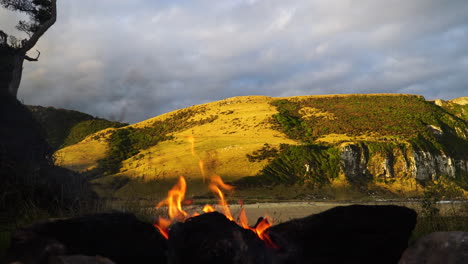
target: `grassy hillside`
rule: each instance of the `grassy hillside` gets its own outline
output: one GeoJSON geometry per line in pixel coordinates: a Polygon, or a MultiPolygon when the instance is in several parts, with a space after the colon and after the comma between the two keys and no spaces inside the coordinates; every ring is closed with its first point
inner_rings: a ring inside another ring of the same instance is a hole
{"type": "MultiPolygon", "coordinates": [[[[368,155],[399,155],[417,149],[449,155],[458,159],[468,158],[467,121],[454,110],[426,101],[423,97],[414,95],[375,94],[371,95],[340,95],[276,98],[261,96],[236,97],[174,111],[127,127],[104,130],[89,136],[81,142],[61,149],[56,154],[61,165],[79,171],[91,171],[96,175],[106,176],[94,181],[104,190],[119,191],[115,194],[127,197],[132,194],[146,196],[168,187],[181,175],[196,185],[203,186],[202,179],[216,173],[228,181],[234,181],[244,178],[239,184],[244,185],[278,182],[289,184],[299,183],[317,187],[339,183],[342,179],[339,169],[340,164],[339,149],[343,143],[363,143],[368,155]],[[303,164],[315,164],[311,170],[303,164]],[[199,169],[202,162],[203,171],[199,169]],[[261,177],[244,177],[257,175],[261,177]]],[[[404,158],[396,157],[403,166],[408,163],[404,158]]],[[[382,163],[375,156],[371,162],[382,163]]],[[[193,195],[202,195],[199,191],[194,191],[193,195]]]]}
{"type": "Polygon", "coordinates": [[[106,128],[113,127],[121,127],[127,125],[123,123],[111,121],[99,118],[80,112],[72,110],[60,109],[52,107],[32,106],[28,106],[28,108],[32,113],[34,117],[40,124],[43,128],[46,134],[46,138],[51,147],[55,149],[63,148],[63,147],[75,144],[83,140],[86,136],[106,128]]]}
{"type": "Polygon", "coordinates": [[[468,121],[468,97],[461,97],[448,101],[436,100],[434,104],[438,105],[443,108],[447,111],[460,118],[466,120],[464,121],[468,121]]]}
{"type": "Polygon", "coordinates": [[[299,97],[277,100],[273,104],[278,107],[279,113],[273,116],[281,130],[292,138],[308,143],[313,143],[317,141],[326,142],[330,138],[334,143],[339,143],[341,134],[343,142],[358,138],[369,141],[389,141],[408,140],[423,150],[440,151],[459,158],[468,158],[468,145],[467,136],[468,126],[465,120],[426,100],[422,96],[402,95],[371,95],[335,96],[321,97],[299,97]]]}
{"type": "Polygon", "coordinates": [[[246,154],[261,148],[266,142],[277,147],[280,143],[297,144],[294,140],[289,139],[282,133],[271,128],[270,120],[272,115],[276,113],[275,107],[270,104],[273,98],[258,96],[232,98],[179,110],[166,114],[123,128],[114,137],[110,135],[92,136],[80,143],[60,150],[56,153],[62,160],[62,165],[71,168],[76,165],[74,160],[76,155],[85,155],[90,162],[88,167],[82,167],[83,171],[97,165],[97,161],[105,155],[109,148],[104,148],[99,152],[90,153],[87,149],[91,144],[102,145],[99,137],[104,138],[108,137],[107,146],[113,148],[116,160],[122,160],[121,174],[136,178],[143,177],[147,179],[164,178],[173,178],[183,175],[198,178],[202,177],[199,167],[199,159],[203,160],[208,173],[219,173],[226,177],[236,178],[248,175],[253,175],[265,165],[266,161],[254,163],[248,161],[246,154]],[[191,144],[187,139],[192,136],[195,140],[194,156],[191,150],[191,144]]]}

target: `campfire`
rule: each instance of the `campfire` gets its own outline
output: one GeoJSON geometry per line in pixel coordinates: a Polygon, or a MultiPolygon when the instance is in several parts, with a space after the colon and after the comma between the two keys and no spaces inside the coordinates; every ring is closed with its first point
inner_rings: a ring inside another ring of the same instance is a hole
{"type": "MultiPolygon", "coordinates": [[[[233,186],[224,183],[219,176],[212,176],[209,187],[219,199],[218,205],[221,209],[223,214],[228,220],[236,222],[239,226],[252,231],[261,239],[272,247],[275,247],[268,235],[264,231],[272,225],[272,219],[267,215],[259,219],[254,227],[250,227],[248,224],[248,220],[244,208],[241,203],[239,215],[237,219],[234,218],[231,212],[222,189],[227,190],[232,190],[233,186]]],[[[184,200],[186,188],[186,181],[184,177],[180,177],[177,183],[168,193],[168,197],[157,205],[158,208],[164,205],[167,205],[168,211],[169,219],[160,216],[158,220],[154,225],[167,240],[169,237],[169,227],[175,222],[183,222],[192,217],[199,216],[199,213],[194,213],[190,215],[185,211],[183,210],[182,205],[184,200]]],[[[216,211],[212,205],[206,204],[202,210],[205,213],[211,213],[216,211]]]]}
{"type": "MultiPolygon", "coordinates": [[[[221,210],[221,213],[229,220],[235,222],[240,226],[255,233],[257,236],[271,247],[275,248],[276,247],[266,232],[264,231],[272,225],[272,219],[267,215],[259,219],[254,227],[250,227],[248,224],[248,219],[244,209],[242,201],[240,201],[241,205],[239,214],[237,218],[234,218],[224,194],[223,191],[232,191],[234,187],[225,183],[219,175],[211,175],[208,187],[215,195],[218,199],[218,206],[221,210]]],[[[167,198],[157,204],[157,209],[163,206],[167,206],[169,219],[168,218],[160,217],[154,225],[166,239],[169,239],[169,229],[172,224],[176,222],[183,222],[192,217],[199,216],[199,213],[190,214],[183,210],[182,206],[184,201],[187,185],[185,178],[181,176],[176,184],[168,193],[167,198]]],[[[192,136],[188,136],[187,139],[190,144],[191,142],[191,150],[192,156],[196,157],[199,161],[200,172],[203,178],[203,182],[206,182],[206,172],[203,161],[195,151],[195,138],[192,136]]],[[[202,210],[205,213],[216,212],[215,208],[211,204],[206,204],[202,210]]]]}

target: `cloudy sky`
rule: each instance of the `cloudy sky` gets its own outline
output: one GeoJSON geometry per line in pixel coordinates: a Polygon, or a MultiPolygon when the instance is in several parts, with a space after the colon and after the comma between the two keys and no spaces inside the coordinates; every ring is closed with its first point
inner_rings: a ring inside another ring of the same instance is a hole
{"type": "MultiPolygon", "coordinates": [[[[207,0],[58,0],[58,21],[42,38],[36,47],[41,51],[40,62],[26,64],[18,97],[26,104],[53,106],[78,110],[102,117],[134,123],[179,108],[240,95],[286,96],[355,93],[407,93],[424,95],[427,99],[451,99],[468,95],[468,0],[459,0],[207,0]]],[[[18,15],[2,10],[0,14],[0,28],[11,31],[18,15]]]]}

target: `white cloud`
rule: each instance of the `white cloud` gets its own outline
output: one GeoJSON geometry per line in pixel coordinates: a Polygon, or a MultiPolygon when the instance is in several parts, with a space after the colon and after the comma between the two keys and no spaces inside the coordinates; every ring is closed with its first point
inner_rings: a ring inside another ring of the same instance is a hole
{"type": "Polygon", "coordinates": [[[282,30],[286,28],[293,18],[295,14],[296,10],[294,9],[280,9],[276,18],[274,19],[269,28],[269,30],[282,30]]]}

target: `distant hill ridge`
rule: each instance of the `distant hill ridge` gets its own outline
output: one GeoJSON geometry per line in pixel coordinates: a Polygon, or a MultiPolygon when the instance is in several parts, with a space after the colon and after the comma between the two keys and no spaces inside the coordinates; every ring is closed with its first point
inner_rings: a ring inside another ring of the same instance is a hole
{"type": "Polygon", "coordinates": [[[107,120],[100,118],[91,116],[91,115],[77,111],[51,107],[35,106],[26,106],[32,113],[34,118],[40,123],[46,134],[47,141],[54,149],[58,149],[70,145],[74,144],[79,142],[89,135],[109,127],[121,127],[129,124],[107,120]]]}
{"type": "MultiPolygon", "coordinates": [[[[256,176],[254,181],[293,183],[298,182],[322,185],[331,184],[336,181],[384,183],[393,182],[434,180],[443,175],[457,181],[458,186],[468,189],[468,124],[466,116],[467,109],[463,99],[452,100],[447,103],[430,102],[418,95],[386,94],[361,94],[357,95],[337,95],[303,96],[276,98],[264,96],[240,96],[177,110],[129,126],[98,132],[89,136],[86,140],[61,149],[56,154],[61,165],[79,171],[98,169],[107,176],[97,181],[105,183],[116,177],[145,180],[170,179],[183,175],[193,179],[200,179],[204,176],[199,167],[200,160],[204,162],[205,175],[217,174],[234,181],[249,176],[256,176]],[[195,138],[193,153],[188,137],[195,138]]],[[[119,191],[125,192],[126,185],[124,184],[119,191]]]]}
{"type": "Polygon", "coordinates": [[[442,107],[453,114],[465,120],[468,120],[468,97],[462,97],[458,98],[447,101],[442,100],[438,99],[433,101],[438,106],[442,107]]]}
{"type": "Polygon", "coordinates": [[[468,97],[462,97],[458,98],[450,100],[450,102],[462,105],[467,105],[468,103],[468,97]]]}

